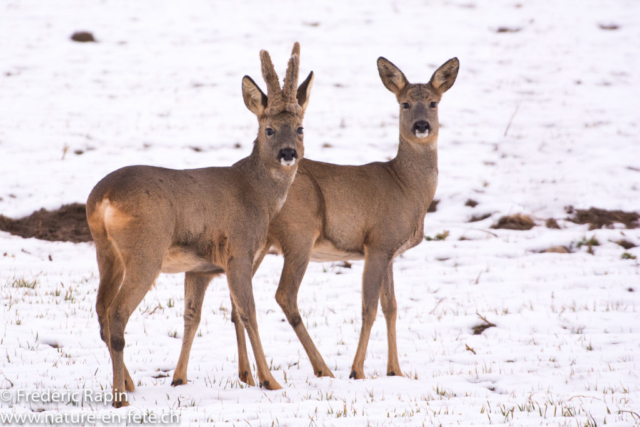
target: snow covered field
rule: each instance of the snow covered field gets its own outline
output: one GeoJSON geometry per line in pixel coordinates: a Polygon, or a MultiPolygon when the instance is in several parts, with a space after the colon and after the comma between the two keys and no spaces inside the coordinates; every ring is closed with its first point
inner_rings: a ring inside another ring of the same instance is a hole
{"type": "Polygon", "coordinates": [[[593,229],[567,221],[565,206],[640,211],[640,5],[639,1],[493,1],[463,0],[299,2],[117,1],[59,0],[55,2],[6,0],[0,3],[0,214],[16,218],[73,202],[84,203],[93,185],[108,172],[131,163],[188,168],[230,164],[249,154],[258,123],[241,101],[241,77],[249,73],[263,88],[258,51],[268,49],[281,76],[293,42],[302,42],[301,77],[314,70],[316,77],[305,121],[306,157],[343,164],[357,164],[394,157],[397,145],[398,105],[377,77],[376,58],[383,55],[400,67],[411,82],[426,82],[436,67],[455,55],[462,62],[456,85],[444,95],[440,110],[438,210],[425,218],[426,236],[449,232],[445,241],[427,241],[395,261],[400,363],[406,377],[386,377],[386,331],[381,310],[373,329],[365,365],[366,380],[348,380],[359,334],[362,261],[348,268],[330,264],[310,264],[298,301],[308,330],[337,378],[316,379],[303,349],[274,299],[283,260],[269,255],[253,280],[261,338],[274,375],[284,388],[274,392],[246,386],[237,380],[237,354],[226,279],[216,279],[208,289],[201,326],[192,350],[188,385],[172,388],[170,384],[182,338],[183,275],[162,275],[127,325],[125,360],[137,385],[129,409],[114,410],[108,406],[14,402],[17,390],[108,390],[113,376],[107,348],[100,339],[94,307],[98,274],[93,244],[52,243],[0,233],[0,395],[13,397],[0,405],[0,415],[32,413],[104,414],[176,412],[184,424],[274,426],[353,425],[640,425],[640,259],[622,259],[622,253],[640,257],[640,247],[625,250],[614,242],[623,239],[640,246],[640,229],[593,229]],[[489,229],[502,215],[531,214],[538,226],[528,231],[489,229]],[[74,43],[68,37],[76,30],[92,31],[99,43],[74,43]],[[476,312],[497,325],[476,336],[471,328],[482,323],[476,312]],[[572,254],[539,253],[558,244],[574,249],[572,254]],[[593,237],[600,243],[591,254],[577,243],[593,237]],[[545,228],[547,218],[556,218],[562,229],[545,228]],[[491,216],[475,223],[469,218],[486,214],[491,216]],[[470,198],[479,203],[473,208],[464,204],[470,198]]]}

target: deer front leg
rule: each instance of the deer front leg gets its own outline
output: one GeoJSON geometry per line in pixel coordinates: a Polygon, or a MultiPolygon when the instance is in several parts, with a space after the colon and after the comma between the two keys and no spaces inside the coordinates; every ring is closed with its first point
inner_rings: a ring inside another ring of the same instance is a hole
{"type": "Polygon", "coordinates": [[[393,269],[393,264],[390,263],[383,281],[380,291],[380,300],[387,326],[388,352],[387,376],[403,376],[399,364],[398,355],[396,333],[397,305],[394,292],[393,269]]]}
{"type": "Polygon", "coordinates": [[[375,251],[365,247],[365,263],[362,288],[363,289],[362,308],[362,326],[357,351],[353,363],[350,378],[359,379],[365,379],[363,367],[371,329],[376,317],[381,286],[390,265],[392,257],[383,252],[375,251]]]}
{"type": "Polygon", "coordinates": [[[241,319],[238,313],[238,310],[235,305],[232,297],[231,301],[232,305],[232,321],[234,324],[236,333],[238,352],[238,370],[240,380],[248,385],[255,386],[255,383],[251,373],[251,369],[248,356],[245,335],[245,329],[241,319]]]}
{"type": "Polygon", "coordinates": [[[201,318],[201,314],[203,302],[207,287],[215,275],[209,274],[186,273],[185,278],[185,300],[184,323],[184,332],[181,351],[177,367],[174,373],[171,385],[175,386],[187,384],[187,372],[190,352],[201,318]]]}
{"type": "MultiPolygon", "coordinates": [[[[238,370],[240,380],[248,385],[255,386],[255,382],[251,374],[251,370],[247,351],[244,326],[233,301],[231,298],[232,308],[232,321],[235,327],[238,351],[238,370]]],[[[269,241],[260,250],[254,260],[252,272],[253,276],[261,264],[270,247],[269,241]]]]}
{"type": "Polygon", "coordinates": [[[278,289],[276,293],[276,299],[285,314],[288,321],[293,328],[308,356],[313,367],[314,373],[317,377],[335,377],[326,364],[310,336],[301,318],[297,304],[297,297],[300,285],[309,262],[312,242],[307,251],[302,250],[286,251],[285,260],[278,289]]]}
{"type": "Polygon", "coordinates": [[[231,296],[233,303],[238,310],[238,314],[246,330],[253,349],[256,361],[260,385],[270,390],[276,390],[282,388],[269,371],[259,335],[255,307],[255,303],[252,290],[252,270],[253,258],[243,259],[231,258],[228,264],[227,275],[231,296]]]}

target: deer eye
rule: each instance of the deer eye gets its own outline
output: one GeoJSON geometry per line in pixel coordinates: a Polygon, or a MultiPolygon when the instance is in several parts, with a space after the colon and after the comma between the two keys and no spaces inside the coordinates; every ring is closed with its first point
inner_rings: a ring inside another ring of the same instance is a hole
{"type": "Polygon", "coordinates": [[[431,108],[436,108],[437,104],[436,102],[431,102],[430,105],[431,108]]]}
{"type": "Polygon", "coordinates": [[[267,128],[266,131],[266,135],[268,136],[272,136],[275,132],[272,128],[267,128]]]}
{"type": "Polygon", "coordinates": [[[406,102],[402,104],[402,108],[404,109],[408,109],[410,108],[410,104],[406,102]]]}
{"type": "Polygon", "coordinates": [[[297,129],[297,133],[299,134],[303,134],[303,127],[298,127],[297,129]]]}

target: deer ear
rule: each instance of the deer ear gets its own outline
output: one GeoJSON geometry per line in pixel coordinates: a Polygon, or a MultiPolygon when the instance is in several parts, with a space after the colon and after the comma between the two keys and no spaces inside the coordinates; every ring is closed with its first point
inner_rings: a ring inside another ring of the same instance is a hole
{"type": "Polygon", "coordinates": [[[252,112],[257,116],[263,115],[267,105],[267,97],[249,76],[245,76],[242,81],[242,93],[245,105],[252,112]]]}
{"type": "Polygon", "coordinates": [[[379,57],[377,63],[378,69],[381,80],[386,88],[397,96],[406,86],[409,83],[402,71],[392,63],[383,57],[379,57]]]}
{"type": "Polygon", "coordinates": [[[431,78],[430,83],[435,90],[441,94],[442,94],[452,87],[456,80],[459,69],[459,60],[456,58],[452,58],[445,63],[436,70],[431,78]]]}
{"type": "Polygon", "coordinates": [[[309,75],[297,89],[297,97],[298,103],[301,107],[304,113],[308,105],[312,86],[313,85],[314,75],[313,70],[309,75]]]}

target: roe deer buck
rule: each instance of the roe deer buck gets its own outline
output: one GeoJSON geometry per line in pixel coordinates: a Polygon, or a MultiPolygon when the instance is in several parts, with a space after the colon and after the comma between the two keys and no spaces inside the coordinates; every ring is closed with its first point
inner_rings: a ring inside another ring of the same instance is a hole
{"type": "Polygon", "coordinates": [[[203,298],[207,286],[216,275],[226,273],[234,311],[246,329],[255,355],[260,383],[269,390],[281,388],[269,371],[259,336],[252,287],[252,266],[257,255],[266,242],[268,225],[283,204],[304,152],[302,122],[309,99],[313,80],[313,73],[297,88],[300,47],[295,43],[282,89],[268,52],[260,51],[262,71],[268,90],[266,96],[249,76],[242,79],[242,90],[245,106],[258,117],[259,129],[251,155],[228,167],[216,167],[188,170],[176,170],[146,166],[125,167],[106,176],[92,190],[87,203],[87,218],[96,247],[100,279],[96,306],[102,338],[109,348],[113,370],[114,407],[125,406],[129,403],[118,397],[126,390],[134,391],[134,384],[123,362],[124,331],[129,318],[160,273],[185,273],[185,325],[183,346],[172,384],[187,383],[186,370],[190,348],[200,321],[203,298]]]}

